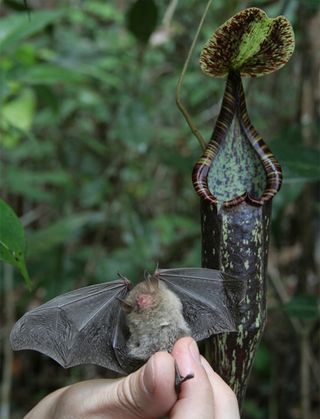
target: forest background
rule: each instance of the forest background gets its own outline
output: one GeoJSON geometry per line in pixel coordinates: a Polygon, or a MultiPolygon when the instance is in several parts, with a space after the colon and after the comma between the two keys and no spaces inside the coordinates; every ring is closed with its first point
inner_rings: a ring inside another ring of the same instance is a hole
{"type": "MultiPolygon", "coordinates": [[[[157,262],[163,267],[200,266],[200,241],[199,200],[191,185],[191,170],[201,151],[175,104],[176,84],[205,5],[198,0],[80,1],[28,0],[29,12],[22,1],[3,0],[0,17],[1,196],[19,215],[26,230],[28,268],[34,284],[34,292],[28,292],[18,272],[1,262],[0,305],[1,417],[21,418],[36,402],[54,389],[80,380],[105,375],[102,368],[83,366],[65,370],[46,357],[34,352],[11,353],[8,334],[13,322],[27,310],[57,295],[80,286],[114,279],[118,270],[134,281],[147,269],[152,270],[157,262]]],[[[221,79],[211,79],[201,73],[198,63],[200,48],[218,26],[241,9],[252,6],[262,7],[272,18],[282,13],[292,22],[296,37],[296,50],[288,64],[281,70],[265,77],[244,81],[250,119],[281,163],[284,173],[284,185],[274,200],[269,263],[268,319],[263,339],[257,354],[248,389],[243,419],[316,418],[319,412],[319,322],[316,299],[319,292],[320,250],[319,207],[319,126],[320,10],[318,0],[283,0],[231,1],[215,0],[208,14],[181,92],[183,99],[204,137],[209,139],[221,103],[225,82],[221,79]]]]}

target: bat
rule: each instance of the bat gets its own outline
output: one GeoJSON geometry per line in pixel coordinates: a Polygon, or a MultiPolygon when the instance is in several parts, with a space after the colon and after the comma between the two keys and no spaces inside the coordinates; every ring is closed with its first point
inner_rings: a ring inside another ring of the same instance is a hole
{"type": "Polygon", "coordinates": [[[113,281],[84,287],[59,296],[25,314],[15,324],[10,334],[11,345],[14,350],[30,349],[38,351],[52,358],[65,368],[81,364],[95,364],[107,368],[110,372],[125,375],[135,370],[154,353],[160,350],[170,351],[176,340],[184,336],[192,336],[197,342],[218,333],[235,331],[238,313],[237,307],[245,295],[244,280],[238,279],[216,270],[201,268],[157,269],[153,275],[147,274],[144,280],[132,288],[130,281],[124,277],[113,281]]]}

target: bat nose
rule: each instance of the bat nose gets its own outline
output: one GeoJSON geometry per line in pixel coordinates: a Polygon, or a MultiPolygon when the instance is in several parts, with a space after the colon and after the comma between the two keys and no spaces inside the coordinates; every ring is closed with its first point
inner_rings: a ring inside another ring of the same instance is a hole
{"type": "Polygon", "coordinates": [[[136,299],[136,303],[139,309],[145,309],[151,307],[154,301],[152,296],[149,294],[139,294],[136,299]]]}

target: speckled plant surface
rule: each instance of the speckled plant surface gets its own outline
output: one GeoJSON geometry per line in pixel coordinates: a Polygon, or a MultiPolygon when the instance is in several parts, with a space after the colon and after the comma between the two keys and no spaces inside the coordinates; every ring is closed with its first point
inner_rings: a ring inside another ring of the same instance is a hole
{"type": "Polygon", "coordinates": [[[193,172],[193,182],[195,189],[201,200],[202,248],[202,263],[204,267],[217,268],[235,276],[247,283],[247,294],[241,306],[242,319],[237,332],[219,335],[208,340],[205,345],[205,354],[216,370],[230,385],[236,393],[240,404],[244,398],[246,387],[256,350],[262,334],[266,317],[266,277],[272,198],[280,189],[282,178],[281,167],[251,122],[247,110],[241,76],[257,77],[279,69],[289,60],[294,48],[294,35],[290,24],[283,15],[272,20],[261,9],[251,8],[238,13],[216,30],[203,49],[200,58],[200,65],[205,74],[216,77],[228,76],[221,109],[211,138],[201,157],[195,165],[193,172]]]}
{"type": "Polygon", "coordinates": [[[232,70],[240,72],[242,76],[261,76],[272,72],[280,68],[287,63],[293,52],[294,48],[294,34],[290,23],[284,16],[280,16],[273,19],[268,17],[264,11],[254,7],[243,10],[231,18],[216,30],[203,49],[200,58],[200,63],[202,71],[208,75],[216,77],[222,77],[227,75],[232,70]]]}

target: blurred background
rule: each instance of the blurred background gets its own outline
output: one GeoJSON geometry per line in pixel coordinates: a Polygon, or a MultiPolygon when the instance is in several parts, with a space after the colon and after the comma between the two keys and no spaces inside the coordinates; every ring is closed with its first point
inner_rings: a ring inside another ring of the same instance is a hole
{"type": "MultiPolygon", "coordinates": [[[[4,0],[1,7],[0,34],[1,53],[0,68],[1,197],[9,203],[20,217],[27,234],[27,265],[34,284],[34,292],[28,292],[19,273],[7,265],[0,263],[1,287],[0,314],[1,418],[20,418],[45,395],[59,387],[81,380],[105,375],[104,370],[91,365],[64,370],[49,358],[33,352],[11,353],[8,335],[14,321],[26,311],[57,295],[80,286],[115,279],[118,270],[135,282],[146,269],[152,270],[158,261],[162,267],[200,266],[200,240],[199,201],[191,183],[191,169],[202,152],[175,105],[175,87],[206,2],[197,0],[92,0],[27,0],[28,12],[22,0],[4,0]]],[[[317,0],[263,0],[259,1],[215,0],[206,19],[182,89],[183,100],[205,138],[209,138],[220,106],[225,84],[223,79],[211,79],[201,73],[198,63],[200,49],[215,29],[239,10],[251,6],[262,7],[272,18],[282,13],[292,22],[296,37],[296,51],[284,69],[259,79],[245,80],[248,110],[253,123],[281,163],[284,173],[284,183],[273,203],[273,219],[269,263],[268,320],[249,383],[243,419],[319,418],[319,321],[316,298],[319,294],[320,247],[319,196],[320,165],[319,144],[319,124],[320,8],[317,0]]]]}

